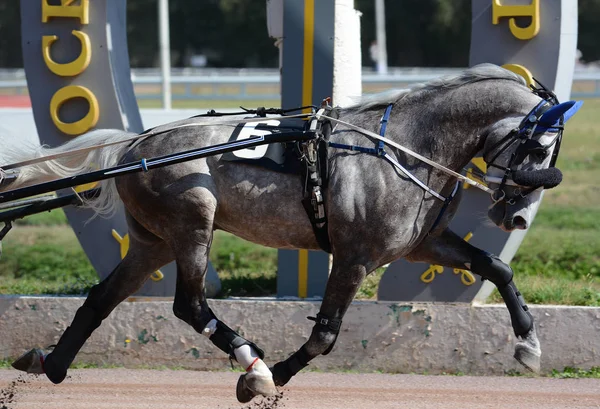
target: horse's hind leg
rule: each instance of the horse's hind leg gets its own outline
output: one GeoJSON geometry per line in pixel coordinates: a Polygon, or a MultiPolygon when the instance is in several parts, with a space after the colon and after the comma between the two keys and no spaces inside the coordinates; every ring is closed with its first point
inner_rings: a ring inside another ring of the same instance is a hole
{"type": "Polygon", "coordinates": [[[530,370],[537,373],[540,369],[541,348],[536,333],[533,317],[529,311],[521,294],[518,290],[513,280],[513,270],[496,256],[472,246],[447,228],[439,237],[428,237],[408,258],[412,261],[421,261],[444,266],[469,270],[494,283],[502,297],[509,311],[512,325],[515,335],[521,339],[516,345],[514,357],[523,365],[530,370]]]}
{"type": "Polygon", "coordinates": [[[30,372],[27,363],[35,364],[31,358],[36,358],[39,366],[40,357],[43,361],[42,370],[53,383],[61,383],[66,376],[68,369],[78,352],[92,333],[119,303],[139,289],[141,286],[154,271],[172,260],[172,252],[165,242],[148,232],[142,237],[133,233],[130,219],[130,247],[126,256],[107,278],[92,288],[85,302],[78,310],[71,324],[62,335],[58,343],[50,354],[43,358],[38,350],[34,350],[24,356],[13,364],[16,368],[30,372]]]}
{"type": "MultiPolygon", "coordinates": [[[[201,221],[192,229],[188,228],[185,232],[178,229],[177,234],[170,243],[176,254],[177,272],[177,285],[173,309],[176,316],[190,325],[199,333],[208,337],[213,344],[239,362],[246,372],[239,380],[236,393],[239,402],[249,402],[255,395],[271,396],[277,393],[270,369],[263,363],[264,352],[254,344],[242,337],[218,319],[209,307],[205,295],[205,276],[208,265],[208,258],[212,237],[212,217],[203,210],[201,221]]],[[[206,209],[212,206],[200,207],[206,209]]]]}

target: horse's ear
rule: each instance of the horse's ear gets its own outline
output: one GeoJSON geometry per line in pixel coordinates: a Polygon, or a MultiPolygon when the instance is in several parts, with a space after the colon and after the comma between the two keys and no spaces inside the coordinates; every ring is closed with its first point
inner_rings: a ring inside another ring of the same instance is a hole
{"type": "Polygon", "coordinates": [[[580,108],[583,104],[583,101],[568,101],[554,106],[544,113],[540,119],[540,124],[543,126],[550,126],[557,125],[561,115],[564,115],[564,122],[566,123],[580,108]]]}

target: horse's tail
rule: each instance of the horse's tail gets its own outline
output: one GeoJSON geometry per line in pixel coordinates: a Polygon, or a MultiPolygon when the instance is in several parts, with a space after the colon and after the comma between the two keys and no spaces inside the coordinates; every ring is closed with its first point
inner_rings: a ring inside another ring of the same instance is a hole
{"type": "MultiPolygon", "coordinates": [[[[0,191],[24,187],[60,178],[70,177],[83,173],[115,166],[126,151],[129,144],[122,143],[77,154],[70,155],[18,168],[18,177],[11,182],[7,178],[8,185],[1,187],[0,191]]],[[[116,129],[100,129],[78,136],[72,140],[60,146],[52,148],[31,143],[25,143],[14,138],[7,140],[0,140],[0,171],[3,166],[36,158],[56,155],[62,153],[74,151],[98,145],[116,142],[135,136],[135,134],[116,129]]],[[[101,182],[101,192],[100,196],[86,203],[86,207],[90,207],[99,214],[108,215],[114,213],[118,199],[113,178],[101,182]]]]}

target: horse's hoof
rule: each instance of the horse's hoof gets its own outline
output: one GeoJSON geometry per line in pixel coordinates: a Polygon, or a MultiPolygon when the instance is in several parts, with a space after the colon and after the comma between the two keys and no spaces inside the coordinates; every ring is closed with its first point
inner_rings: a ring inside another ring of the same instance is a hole
{"type": "Polygon", "coordinates": [[[527,369],[534,373],[539,374],[541,366],[540,364],[541,358],[541,348],[534,328],[533,328],[516,344],[514,358],[527,369]]]}
{"type": "Polygon", "coordinates": [[[259,395],[266,396],[272,396],[277,395],[278,392],[271,377],[258,375],[253,373],[247,373],[239,377],[236,389],[236,397],[240,403],[246,403],[251,401],[254,397],[259,395]]]}
{"type": "Polygon", "coordinates": [[[33,349],[28,352],[24,354],[12,363],[12,367],[18,370],[23,371],[28,373],[39,374],[44,374],[44,352],[40,349],[33,349]]]}

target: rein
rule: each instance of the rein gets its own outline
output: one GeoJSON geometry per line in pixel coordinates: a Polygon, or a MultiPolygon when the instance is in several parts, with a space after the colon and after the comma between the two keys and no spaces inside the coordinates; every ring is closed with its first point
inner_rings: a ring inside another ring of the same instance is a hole
{"type": "MultiPolygon", "coordinates": [[[[524,152],[519,152],[518,159],[523,160],[525,156],[540,149],[545,150],[554,145],[560,146],[562,131],[562,118],[559,125],[552,127],[558,129],[558,135],[552,142],[545,146],[532,139],[541,117],[546,111],[557,103],[557,99],[553,93],[540,84],[542,88],[533,88],[534,93],[544,98],[523,120],[518,128],[512,131],[493,146],[490,150],[493,151],[500,146],[499,150],[489,162],[491,166],[499,168],[505,171],[502,178],[486,176],[485,180],[492,183],[500,183],[500,188],[496,190],[491,189],[485,185],[467,177],[389,139],[384,136],[393,104],[389,104],[381,120],[379,134],[325,114],[323,110],[310,113],[304,113],[292,115],[284,115],[287,112],[299,109],[286,110],[272,109],[244,110],[241,114],[255,113],[262,116],[258,118],[241,119],[206,123],[189,123],[158,131],[151,129],[127,139],[123,140],[55,154],[10,164],[0,167],[0,182],[17,172],[11,171],[17,168],[73,155],[84,153],[114,145],[131,142],[139,142],[147,138],[166,133],[176,129],[191,127],[234,125],[244,123],[263,122],[266,114],[279,113],[280,117],[272,117],[273,119],[286,118],[312,118],[318,121],[325,119],[334,124],[342,125],[364,135],[375,139],[379,141],[376,148],[369,148],[328,142],[330,147],[355,151],[372,154],[384,158],[403,174],[424,190],[440,200],[446,202],[454,197],[457,189],[447,198],[434,191],[405,168],[387,153],[384,148],[386,144],[395,148],[461,181],[490,194],[495,202],[503,199],[504,195],[502,188],[506,185],[521,186],[509,177],[511,173],[516,171],[512,168],[518,154],[514,152],[507,167],[502,167],[493,163],[498,156],[516,142],[521,140],[524,144],[529,141],[532,146],[527,148],[524,152]],[[495,198],[497,192],[503,193],[503,197],[495,198]]],[[[196,116],[191,118],[211,116],[233,115],[239,113],[232,113],[220,114],[214,111],[210,111],[206,114],[196,116]]],[[[554,152],[551,161],[553,166],[558,153],[554,152]]]]}
{"type": "MultiPolygon", "coordinates": [[[[398,149],[445,173],[458,179],[463,182],[482,190],[487,193],[492,194],[494,191],[486,186],[463,175],[445,167],[432,160],[421,155],[395,142],[373,132],[344,121],[324,115],[317,114],[318,118],[323,118],[338,124],[343,125],[364,135],[369,136],[398,149]]],[[[434,192],[420,181],[386,153],[383,153],[383,157],[387,159],[391,163],[419,185],[440,200],[447,200],[440,195],[434,192]]],[[[353,147],[353,150],[362,151],[370,148],[353,147]]],[[[369,151],[368,153],[373,153],[369,151]]]]}
{"type": "MultiPolygon", "coordinates": [[[[193,123],[180,125],[159,131],[152,132],[153,129],[126,139],[109,143],[92,146],[88,147],[36,158],[6,165],[0,167],[0,179],[9,175],[8,171],[25,166],[57,159],[73,155],[80,154],[107,147],[140,140],[166,133],[176,129],[190,127],[218,126],[225,125],[236,125],[243,123],[261,122],[265,120],[264,116],[259,118],[254,118],[206,123],[193,123]]],[[[279,116],[271,119],[288,118],[307,118],[313,115],[309,113],[302,113],[302,114],[279,116]]],[[[216,115],[206,115],[209,116],[218,116],[216,115]]]]}

